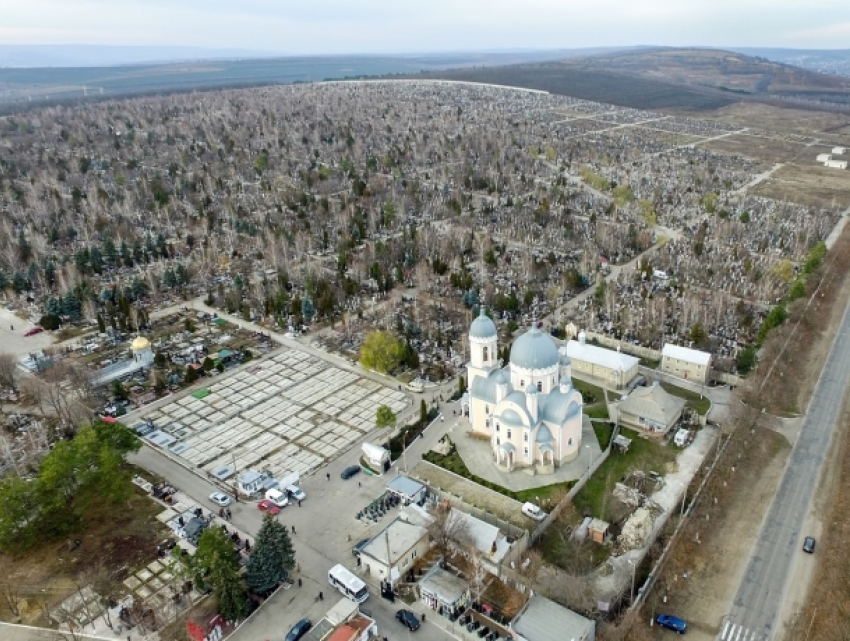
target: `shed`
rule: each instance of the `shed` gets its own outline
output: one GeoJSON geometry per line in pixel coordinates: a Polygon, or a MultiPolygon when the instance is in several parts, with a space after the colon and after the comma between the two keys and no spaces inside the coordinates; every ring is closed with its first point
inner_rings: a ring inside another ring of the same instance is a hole
{"type": "Polygon", "coordinates": [[[618,449],[622,453],[627,453],[630,446],[633,440],[618,434],[613,441],[613,446],[618,449]]]}
{"type": "Polygon", "coordinates": [[[239,475],[237,480],[239,491],[242,493],[250,496],[261,489],[265,477],[266,476],[258,472],[252,470],[248,470],[239,475]]]}
{"type": "Polygon", "coordinates": [[[603,543],[608,532],[610,525],[609,523],[600,519],[593,518],[588,526],[588,530],[591,540],[597,543],[603,543]]]}
{"type": "Polygon", "coordinates": [[[427,491],[427,486],[404,475],[400,474],[387,483],[386,488],[388,491],[400,497],[405,504],[415,503],[419,504],[424,501],[427,491]]]}
{"type": "Polygon", "coordinates": [[[370,469],[376,472],[381,473],[385,472],[389,469],[391,464],[390,453],[388,450],[380,446],[367,442],[362,445],[362,450],[365,461],[370,469]]]}

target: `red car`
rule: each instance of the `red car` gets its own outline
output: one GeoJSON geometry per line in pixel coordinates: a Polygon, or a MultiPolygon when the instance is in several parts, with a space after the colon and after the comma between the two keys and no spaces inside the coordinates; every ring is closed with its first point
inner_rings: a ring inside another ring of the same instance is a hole
{"type": "Polygon", "coordinates": [[[35,335],[40,333],[44,331],[43,327],[37,326],[36,326],[24,332],[24,336],[27,337],[35,335]]]}
{"type": "Polygon", "coordinates": [[[280,511],[280,508],[276,505],[269,499],[263,499],[257,503],[257,506],[261,511],[268,512],[273,515],[277,515],[280,511]]]}

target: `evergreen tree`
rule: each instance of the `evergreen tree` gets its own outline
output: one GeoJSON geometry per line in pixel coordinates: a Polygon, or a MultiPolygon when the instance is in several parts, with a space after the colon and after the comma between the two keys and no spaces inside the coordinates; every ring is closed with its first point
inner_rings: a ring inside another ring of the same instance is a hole
{"type": "Polygon", "coordinates": [[[245,578],[249,589],[259,594],[267,594],[274,590],[284,580],[295,565],[295,556],[291,541],[286,527],[269,514],[266,514],[262,525],[255,539],[255,543],[247,564],[245,578]]]}
{"type": "Polygon", "coordinates": [[[215,527],[202,532],[196,553],[189,561],[196,583],[202,589],[212,588],[219,602],[219,612],[227,621],[236,621],[247,613],[246,595],[241,583],[239,558],[229,538],[222,529],[215,527]]]}
{"type": "Polygon", "coordinates": [[[309,296],[304,296],[301,306],[301,315],[306,319],[307,323],[310,323],[315,313],[315,308],[309,296]]]}

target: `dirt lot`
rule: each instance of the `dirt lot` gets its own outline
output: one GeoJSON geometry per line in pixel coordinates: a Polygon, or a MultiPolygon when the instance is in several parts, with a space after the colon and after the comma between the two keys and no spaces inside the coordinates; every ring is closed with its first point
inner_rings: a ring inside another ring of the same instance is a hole
{"type": "MultiPolygon", "coordinates": [[[[96,573],[117,591],[128,570],[156,559],[156,545],[168,536],[169,532],[155,517],[163,508],[138,490],[119,512],[99,513],[96,508],[87,518],[92,527],[69,538],[80,540],[80,545],[72,550],[67,541],[45,543],[19,555],[0,555],[0,565],[3,569],[0,585],[5,595],[7,585],[16,589],[22,624],[45,625],[44,607],[52,607],[76,590],[78,585],[90,584],[96,573]]],[[[0,600],[0,619],[11,622],[15,618],[5,598],[0,600]]]]}
{"type": "Polygon", "coordinates": [[[813,150],[811,165],[786,165],[777,170],[771,177],[755,187],[750,191],[755,195],[794,202],[804,205],[822,207],[830,209],[843,209],[850,206],[850,171],[823,167],[815,163],[813,150]]]}
{"type": "Polygon", "coordinates": [[[829,142],[840,143],[840,136],[850,133],[850,116],[845,114],[784,108],[749,102],[739,102],[711,112],[701,112],[699,117],[706,117],[738,126],[799,134],[803,136],[815,136],[829,142]]]}
{"type": "Polygon", "coordinates": [[[801,165],[807,162],[813,162],[818,152],[801,143],[780,140],[745,134],[737,134],[730,136],[710,141],[699,146],[721,153],[741,156],[761,160],[768,164],[796,162],[801,165]]]}

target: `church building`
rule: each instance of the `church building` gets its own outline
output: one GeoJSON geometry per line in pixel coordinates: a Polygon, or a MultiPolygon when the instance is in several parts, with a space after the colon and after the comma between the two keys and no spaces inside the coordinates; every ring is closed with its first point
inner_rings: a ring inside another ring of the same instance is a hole
{"type": "Polygon", "coordinates": [[[469,334],[470,360],[467,366],[470,422],[473,434],[487,437],[492,447],[497,468],[509,472],[519,468],[533,468],[537,474],[553,473],[556,467],[577,457],[581,450],[583,396],[572,386],[570,361],[565,348],[558,349],[552,338],[541,332],[535,324],[514,342],[510,354],[510,363],[503,367],[498,360],[498,336],[495,324],[482,309],[480,315],[472,322],[469,334]]]}

